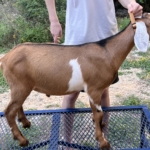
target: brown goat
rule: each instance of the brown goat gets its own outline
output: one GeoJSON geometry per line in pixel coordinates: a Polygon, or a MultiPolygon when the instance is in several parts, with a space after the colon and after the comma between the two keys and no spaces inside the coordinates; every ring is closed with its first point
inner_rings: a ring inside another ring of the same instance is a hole
{"type": "MultiPolygon", "coordinates": [[[[28,146],[28,141],[21,133],[17,126],[14,118],[18,115],[18,119],[23,123],[23,127],[30,127],[30,122],[26,118],[24,114],[22,106],[25,100],[32,90],[33,90],[50,95],[63,95],[72,93],[77,92],[84,89],[87,93],[89,97],[96,129],[95,134],[96,138],[100,143],[100,148],[108,150],[110,147],[110,145],[104,137],[101,127],[102,120],[103,114],[100,103],[101,96],[104,90],[115,80],[117,72],[122,63],[134,45],[134,31],[131,23],[125,30],[116,35],[106,39],[96,42],[75,46],[70,46],[50,44],[44,44],[26,43],[19,45],[14,48],[9,52],[0,60],[1,64],[1,68],[6,79],[10,87],[11,93],[11,100],[6,109],[5,110],[5,114],[9,125],[12,131],[13,137],[19,141],[20,146],[28,146]]],[[[142,21],[146,24],[147,30],[150,36],[150,14],[145,13],[142,18],[135,21],[142,21]]]]}

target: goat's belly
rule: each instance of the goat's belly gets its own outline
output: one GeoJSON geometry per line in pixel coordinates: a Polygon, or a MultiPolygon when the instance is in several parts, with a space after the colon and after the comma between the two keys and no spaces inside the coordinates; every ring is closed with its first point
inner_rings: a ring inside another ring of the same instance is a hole
{"type": "Polygon", "coordinates": [[[72,93],[82,91],[80,90],[85,90],[86,92],[87,86],[83,81],[84,80],[74,80],[72,77],[69,82],[64,84],[65,83],[60,83],[60,82],[56,84],[56,82],[54,85],[54,83],[39,85],[37,85],[32,89],[38,92],[47,94],[48,95],[64,95],[72,93]]]}
{"type": "Polygon", "coordinates": [[[38,87],[34,87],[33,91],[34,90],[35,91],[49,95],[64,95],[72,93],[79,92],[84,89],[85,89],[84,86],[79,83],[74,84],[76,85],[70,85],[72,86],[67,88],[64,86],[55,85],[54,87],[48,88],[38,87]]]}

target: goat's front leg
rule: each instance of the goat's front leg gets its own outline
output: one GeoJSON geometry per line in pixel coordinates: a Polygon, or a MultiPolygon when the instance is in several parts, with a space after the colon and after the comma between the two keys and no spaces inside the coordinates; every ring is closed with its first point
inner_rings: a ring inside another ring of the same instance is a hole
{"type": "Polygon", "coordinates": [[[96,141],[97,139],[100,143],[100,148],[103,150],[108,150],[110,149],[110,145],[106,139],[104,137],[104,133],[102,132],[102,128],[104,125],[102,122],[103,114],[100,103],[100,100],[101,96],[99,91],[99,93],[93,92],[95,93],[90,93],[89,97],[90,99],[90,103],[93,114],[93,120],[95,124],[95,133],[96,141]]]}
{"type": "Polygon", "coordinates": [[[28,121],[24,113],[22,105],[18,110],[18,121],[21,122],[22,122],[23,129],[24,128],[30,128],[31,124],[30,121],[28,121]]]}

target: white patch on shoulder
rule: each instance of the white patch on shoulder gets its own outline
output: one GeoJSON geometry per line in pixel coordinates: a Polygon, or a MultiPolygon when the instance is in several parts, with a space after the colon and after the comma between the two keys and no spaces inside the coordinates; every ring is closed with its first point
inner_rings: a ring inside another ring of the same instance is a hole
{"type": "Polygon", "coordinates": [[[75,91],[79,91],[84,89],[85,84],[83,79],[82,72],[80,66],[79,62],[78,64],[78,59],[73,59],[71,60],[70,60],[69,64],[72,68],[72,76],[68,84],[69,88],[68,88],[67,92],[75,91]]]}

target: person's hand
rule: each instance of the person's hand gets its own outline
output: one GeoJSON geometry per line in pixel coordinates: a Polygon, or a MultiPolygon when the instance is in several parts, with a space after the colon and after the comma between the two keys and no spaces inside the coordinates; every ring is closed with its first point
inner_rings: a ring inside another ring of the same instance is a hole
{"type": "Polygon", "coordinates": [[[128,13],[131,13],[132,12],[135,18],[136,17],[141,17],[143,12],[143,7],[139,4],[135,2],[130,2],[132,3],[128,4],[127,9],[128,7],[128,13]]]}
{"type": "Polygon", "coordinates": [[[53,37],[54,43],[60,43],[60,39],[62,38],[62,28],[59,22],[51,22],[50,29],[51,33],[53,37]]]}

